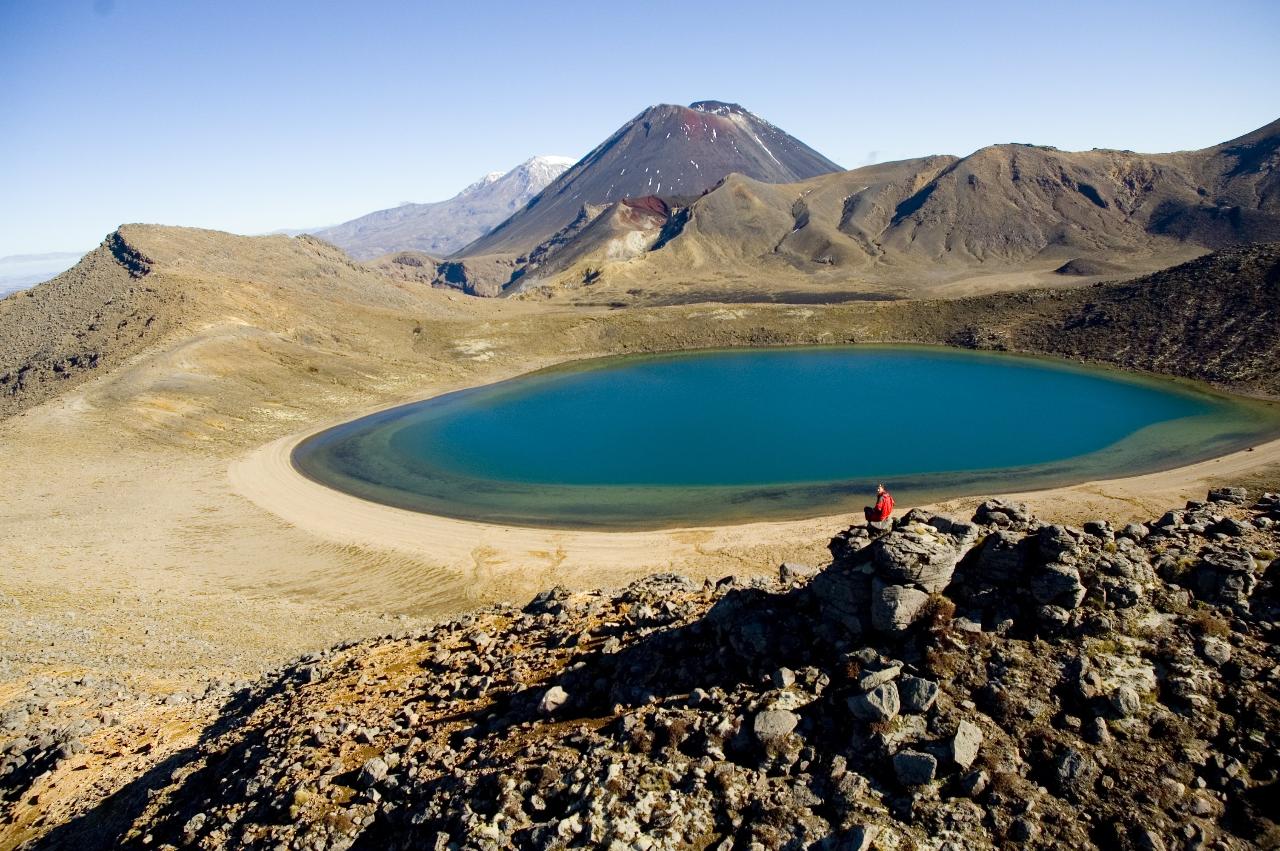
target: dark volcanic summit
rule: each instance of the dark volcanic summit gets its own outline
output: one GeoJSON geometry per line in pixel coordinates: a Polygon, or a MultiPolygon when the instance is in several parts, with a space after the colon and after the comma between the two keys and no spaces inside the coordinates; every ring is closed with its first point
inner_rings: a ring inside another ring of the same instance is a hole
{"type": "Polygon", "coordinates": [[[698,196],[734,171],[764,183],[789,183],[840,170],[840,166],[793,137],[736,104],[700,100],[688,106],[656,105],[639,114],[557,179],[524,208],[494,230],[458,252],[458,256],[524,253],[572,222],[585,204],[600,205],[643,196],[682,197],[698,196]]]}

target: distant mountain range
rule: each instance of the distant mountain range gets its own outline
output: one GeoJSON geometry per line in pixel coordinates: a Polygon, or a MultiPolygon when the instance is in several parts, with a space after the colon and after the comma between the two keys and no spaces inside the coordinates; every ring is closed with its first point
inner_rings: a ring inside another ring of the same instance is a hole
{"type": "Polygon", "coordinates": [[[53,253],[13,255],[0,257],[0,298],[13,292],[50,279],[72,267],[83,256],[85,252],[51,252],[53,253]]]}
{"type": "Polygon", "coordinates": [[[369,214],[339,225],[312,231],[314,235],[341,248],[355,259],[369,259],[393,252],[414,250],[436,257],[449,255],[486,233],[521,208],[571,165],[573,159],[557,156],[536,156],[507,172],[490,173],[448,200],[434,203],[406,204],[369,214]]]}
{"type": "Polygon", "coordinates": [[[594,303],[775,299],[782,290],[799,300],[942,295],[1052,283],[1054,269],[1063,284],[1148,272],[1229,245],[1280,240],[1280,121],[1205,150],[1160,154],[1098,149],[1076,153],[1028,144],[994,144],[963,157],[943,154],[843,171],[836,163],[738,104],[700,100],[687,106],[657,105],[644,110],[577,162],[539,157],[502,176],[490,175],[447,202],[385,210],[315,234],[395,277],[492,296],[532,292],[594,303]],[[1002,273],[1020,280],[991,284],[1002,273]]]}
{"type": "Polygon", "coordinates": [[[964,157],[940,155],[843,171],[777,129],[765,136],[756,119],[738,107],[704,102],[688,108],[654,107],[620,130],[504,223],[442,264],[436,281],[487,296],[550,286],[552,292],[590,287],[597,298],[634,302],[642,290],[648,299],[726,297],[714,288],[733,280],[755,281],[732,297],[759,299],[794,280],[810,290],[911,296],[942,278],[1063,265],[1063,275],[1112,274],[1156,269],[1228,245],[1280,240],[1280,121],[1220,145],[1197,151],[1153,155],[1102,149],[1073,153],[1042,146],[1011,144],[989,146],[964,157]],[[732,139],[724,159],[703,159],[691,177],[688,153],[692,138],[711,145],[732,139]],[[712,133],[713,121],[732,120],[739,134],[712,133]],[[641,163],[642,180],[621,185],[636,163],[641,163]],[[685,296],[669,292],[677,284],[689,290],[685,296]],[[805,181],[785,176],[808,171],[805,181]]]}

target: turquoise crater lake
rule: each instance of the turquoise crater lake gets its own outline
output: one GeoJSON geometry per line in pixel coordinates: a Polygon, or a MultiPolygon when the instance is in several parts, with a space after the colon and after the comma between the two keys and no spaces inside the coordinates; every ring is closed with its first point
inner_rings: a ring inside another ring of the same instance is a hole
{"type": "Polygon", "coordinates": [[[569,365],[388,410],[338,426],[304,440],[293,452],[294,467],[317,482],[369,500],[417,511],[485,522],[554,527],[632,529],[783,519],[854,510],[869,500],[876,481],[886,481],[902,504],[965,494],[1034,488],[1165,469],[1252,445],[1280,432],[1275,406],[1212,393],[1183,384],[1054,361],[930,347],[847,347],[726,350],[611,358],[569,365]]]}

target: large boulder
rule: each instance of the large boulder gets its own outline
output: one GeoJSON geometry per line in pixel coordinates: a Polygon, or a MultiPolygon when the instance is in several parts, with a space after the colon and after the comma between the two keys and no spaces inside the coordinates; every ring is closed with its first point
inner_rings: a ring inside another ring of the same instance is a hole
{"type": "Polygon", "coordinates": [[[983,585],[1004,586],[1016,581],[1021,575],[1026,565],[1026,547],[1023,536],[1017,533],[1000,530],[987,536],[978,552],[972,575],[973,580],[983,585]]]}
{"type": "Polygon", "coordinates": [[[806,590],[821,608],[826,619],[830,622],[840,624],[849,634],[858,635],[863,631],[870,614],[872,591],[872,577],[860,569],[843,565],[835,565],[821,572],[810,581],[806,590]]]}
{"type": "Polygon", "coordinates": [[[1257,584],[1256,563],[1251,554],[1240,551],[1224,550],[1211,552],[1202,556],[1195,572],[1195,591],[1198,597],[1210,602],[1246,607],[1257,584]]]}
{"type": "Polygon", "coordinates": [[[898,529],[875,542],[872,546],[873,563],[877,575],[887,583],[899,585],[915,584],[927,592],[941,592],[950,582],[956,566],[967,550],[971,537],[940,533],[932,527],[917,526],[909,530],[898,529]]]}
{"type": "Polygon", "coordinates": [[[1006,502],[995,498],[984,502],[977,507],[974,517],[974,522],[986,526],[1011,529],[1025,529],[1036,521],[1025,503],[1017,502],[1006,502]]]}
{"type": "Polygon", "coordinates": [[[1032,596],[1038,603],[1057,606],[1067,609],[1073,609],[1079,606],[1086,594],[1086,590],[1081,581],[1079,572],[1074,566],[1057,563],[1050,563],[1036,571],[1030,579],[1029,586],[1032,596]]]}
{"type": "Polygon", "coordinates": [[[1055,524],[1040,528],[1037,534],[1037,543],[1040,553],[1045,561],[1052,562],[1077,553],[1080,547],[1076,537],[1064,526],[1055,524]]]}
{"type": "Polygon", "coordinates": [[[872,585],[871,620],[873,628],[880,632],[899,633],[907,629],[918,618],[930,596],[923,591],[902,585],[890,585],[876,578],[872,585]]]}

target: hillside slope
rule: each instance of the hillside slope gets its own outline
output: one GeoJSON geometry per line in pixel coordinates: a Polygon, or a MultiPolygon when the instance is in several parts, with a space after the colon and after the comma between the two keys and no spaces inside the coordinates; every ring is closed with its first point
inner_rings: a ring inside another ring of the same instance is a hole
{"type": "MultiPolygon", "coordinates": [[[[347,334],[386,334],[383,323],[405,324],[413,312],[448,313],[446,294],[425,284],[390,278],[353,262],[337,248],[310,237],[240,237],[214,231],[125,224],[73,268],[53,280],[0,300],[0,416],[12,414],[73,388],[90,377],[109,372],[144,351],[160,345],[241,338],[238,345],[261,348],[267,340],[248,341],[254,333],[270,334],[275,342],[321,350],[340,327],[347,334]]],[[[248,354],[242,364],[227,359],[225,368],[247,372],[253,360],[248,354]]],[[[375,345],[383,348],[401,342],[397,334],[375,345]]]]}
{"type": "Polygon", "coordinates": [[[1098,359],[1127,368],[1185,376],[1236,388],[1280,395],[1276,365],[1280,363],[1280,243],[1229,248],[1131,282],[1060,292],[1045,291],[992,297],[972,303],[979,314],[983,311],[1023,317],[1007,338],[977,322],[961,330],[953,340],[969,339],[978,345],[1034,350],[1066,357],[1098,359]],[[1038,315],[1037,300],[1058,301],[1047,315],[1038,315]]]}

